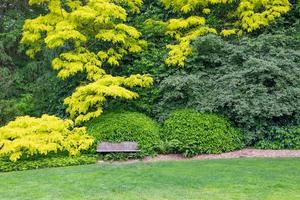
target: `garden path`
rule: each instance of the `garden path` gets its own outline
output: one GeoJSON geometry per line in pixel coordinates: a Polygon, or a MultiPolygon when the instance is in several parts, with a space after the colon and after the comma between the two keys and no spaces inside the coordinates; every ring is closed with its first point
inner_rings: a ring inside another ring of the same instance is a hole
{"type": "Polygon", "coordinates": [[[213,159],[218,159],[239,158],[243,157],[247,158],[272,157],[272,158],[285,157],[299,157],[300,159],[300,150],[271,150],[251,149],[243,149],[241,150],[218,154],[205,154],[197,155],[193,157],[189,158],[187,158],[179,154],[167,154],[165,155],[161,154],[155,157],[147,157],[141,160],[137,160],[117,161],[99,161],[99,163],[105,163],[122,164],[126,164],[140,162],[140,161],[145,162],[165,161],[180,160],[192,160],[213,159]]]}

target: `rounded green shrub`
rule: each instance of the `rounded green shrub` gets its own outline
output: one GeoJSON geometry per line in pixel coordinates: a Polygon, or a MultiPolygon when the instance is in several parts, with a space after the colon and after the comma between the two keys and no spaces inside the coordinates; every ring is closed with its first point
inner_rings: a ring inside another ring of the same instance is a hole
{"type": "Polygon", "coordinates": [[[243,147],[243,138],[242,134],[240,130],[232,127],[229,121],[225,118],[214,114],[200,113],[193,110],[188,109],[184,109],[173,112],[165,122],[162,133],[162,138],[165,140],[168,151],[174,153],[182,153],[186,156],[190,156],[202,153],[218,153],[230,151],[243,147]]]}
{"type": "MultiPolygon", "coordinates": [[[[137,154],[139,158],[147,155],[151,155],[155,153],[155,149],[158,147],[161,142],[160,137],[160,128],[158,124],[150,118],[143,114],[135,112],[121,111],[116,111],[103,114],[103,115],[88,122],[86,125],[88,133],[94,137],[96,143],[103,141],[112,142],[117,142],[130,141],[137,142],[139,147],[140,152],[137,154]]],[[[122,156],[118,155],[118,158],[123,158],[122,156]]]]}

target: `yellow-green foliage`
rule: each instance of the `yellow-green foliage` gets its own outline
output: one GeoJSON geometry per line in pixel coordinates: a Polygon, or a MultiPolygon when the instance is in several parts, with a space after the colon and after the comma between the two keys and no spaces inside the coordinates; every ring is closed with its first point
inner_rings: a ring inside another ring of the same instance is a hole
{"type": "Polygon", "coordinates": [[[74,128],[72,120],[63,120],[54,116],[44,115],[40,118],[37,118],[26,116],[19,117],[5,126],[0,128],[0,156],[9,156],[10,161],[16,161],[22,157],[22,156],[45,155],[52,152],[56,153],[59,152],[68,152],[71,156],[79,154],[81,150],[86,150],[93,143],[94,139],[86,134],[85,128],[74,128]]]}
{"type": "Polygon", "coordinates": [[[172,9],[176,12],[181,12],[187,15],[192,15],[199,14],[196,16],[191,16],[186,18],[174,19],[169,20],[166,25],[168,30],[167,33],[172,36],[177,40],[177,44],[166,46],[170,49],[169,56],[166,60],[166,63],[170,65],[175,65],[184,66],[186,58],[191,52],[190,42],[194,39],[207,33],[217,33],[224,36],[234,35],[240,35],[244,32],[251,32],[268,25],[277,18],[290,10],[290,5],[289,0],[214,0],[161,0],[167,9],[172,9]],[[211,8],[217,4],[222,4],[227,5],[234,9],[229,12],[224,20],[224,27],[220,30],[214,27],[209,27],[205,21],[205,17],[211,14],[211,8]]]}
{"type": "Polygon", "coordinates": [[[170,49],[169,56],[166,60],[167,65],[168,64],[177,64],[180,66],[184,66],[184,63],[186,58],[191,52],[190,42],[200,36],[204,35],[208,33],[217,33],[216,30],[205,25],[205,21],[206,21],[204,17],[194,16],[192,16],[185,19],[184,18],[176,19],[172,19],[168,22],[166,35],[167,34],[173,36],[178,42],[178,44],[172,45],[167,45],[167,49],[168,47],[170,49]]]}
{"type": "Polygon", "coordinates": [[[59,71],[58,76],[63,79],[70,77],[80,72],[86,73],[86,77],[88,81],[85,86],[81,86],[71,97],[66,99],[65,103],[69,106],[68,110],[77,123],[88,120],[92,117],[96,117],[100,115],[102,111],[102,105],[107,96],[117,97],[129,99],[135,98],[139,95],[121,86],[148,86],[152,83],[152,79],[146,75],[133,75],[133,77],[124,78],[109,76],[103,68],[105,66],[118,66],[123,57],[127,54],[140,52],[147,45],[145,41],[140,39],[141,33],[131,26],[125,24],[127,15],[125,8],[130,12],[138,13],[142,2],[141,0],[29,0],[29,4],[46,4],[50,13],[33,19],[26,20],[23,29],[23,36],[21,42],[29,46],[27,53],[32,58],[44,47],[51,49],[68,46],[67,50],[63,52],[51,62],[54,69],[59,71]],[[129,84],[128,81],[134,81],[129,84]]]}
{"type": "Polygon", "coordinates": [[[103,112],[102,107],[105,101],[107,96],[112,97],[121,97],[127,99],[132,99],[138,97],[138,94],[129,90],[124,88],[123,86],[131,87],[138,86],[146,87],[152,84],[152,80],[150,77],[143,75],[133,75],[127,78],[123,77],[113,77],[109,75],[105,75],[100,79],[90,84],[78,87],[74,93],[69,97],[65,99],[65,102],[68,106],[67,110],[70,114],[71,118],[76,118],[74,123],[79,123],[90,119],[99,116],[103,112]]]}

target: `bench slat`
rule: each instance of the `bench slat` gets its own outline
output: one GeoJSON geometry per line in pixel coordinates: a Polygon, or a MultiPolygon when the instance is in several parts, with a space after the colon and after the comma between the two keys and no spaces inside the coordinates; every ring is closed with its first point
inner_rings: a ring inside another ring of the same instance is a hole
{"type": "Polygon", "coordinates": [[[138,152],[141,150],[138,150],[138,144],[135,142],[127,142],[115,143],[105,142],[101,142],[97,147],[97,152],[101,153],[118,152],[138,152]]]}
{"type": "Polygon", "coordinates": [[[121,150],[123,149],[115,150],[101,150],[97,149],[97,152],[102,153],[117,152],[138,152],[141,150],[121,150]]]}

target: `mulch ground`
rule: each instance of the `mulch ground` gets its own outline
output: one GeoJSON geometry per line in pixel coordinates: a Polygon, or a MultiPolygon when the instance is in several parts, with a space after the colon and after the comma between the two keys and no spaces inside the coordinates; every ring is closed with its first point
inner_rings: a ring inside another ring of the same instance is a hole
{"type": "Polygon", "coordinates": [[[248,158],[263,157],[261,158],[267,157],[271,158],[288,157],[300,157],[300,150],[270,150],[250,149],[244,149],[240,150],[226,153],[216,154],[203,154],[199,155],[189,158],[187,158],[179,154],[175,154],[159,155],[155,157],[147,157],[141,160],[137,160],[117,161],[99,161],[99,163],[125,164],[127,164],[139,162],[148,162],[163,161],[184,160],[192,160],[213,159],[220,159],[239,158],[244,157],[248,158]]]}

